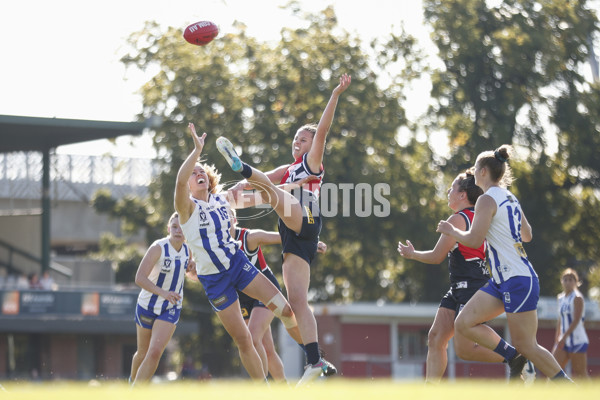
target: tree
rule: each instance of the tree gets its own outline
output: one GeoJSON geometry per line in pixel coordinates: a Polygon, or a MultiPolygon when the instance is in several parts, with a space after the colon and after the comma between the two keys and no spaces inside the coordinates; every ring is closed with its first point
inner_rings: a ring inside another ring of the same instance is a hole
{"type": "Polygon", "coordinates": [[[445,170],[457,170],[473,163],[475,155],[484,150],[493,149],[504,143],[515,144],[521,157],[512,163],[517,179],[514,187],[534,228],[534,241],[526,247],[540,277],[542,295],[554,295],[558,282],[556,277],[562,268],[599,259],[597,247],[589,244],[597,237],[599,220],[597,216],[599,164],[593,152],[600,142],[599,85],[587,82],[582,72],[590,53],[591,43],[587,40],[598,32],[598,20],[588,1],[530,0],[507,0],[490,6],[483,0],[425,0],[425,18],[434,28],[433,38],[446,69],[434,71],[432,96],[435,102],[428,113],[433,125],[428,129],[441,129],[448,132],[452,153],[445,170]],[[551,148],[552,130],[557,132],[558,150],[551,148]]]}
{"type": "MultiPolygon", "coordinates": [[[[354,83],[340,102],[327,146],[325,160],[327,182],[352,184],[367,183],[358,189],[348,186],[350,214],[346,216],[340,212],[326,219],[322,239],[330,244],[330,252],[313,266],[312,293],[315,300],[341,301],[418,299],[424,293],[417,288],[423,280],[411,278],[410,270],[422,271],[413,265],[403,266],[396,254],[397,234],[421,223],[411,212],[414,198],[430,206],[427,212],[438,218],[437,188],[422,183],[439,179],[439,173],[430,169],[431,152],[427,146],[414,140],[402,152],[397,146],[397,130],[407,123],[402,106],[402,81],[396,77],[385,90],[379,87],[376,74],[358,39],[338,30],[334,12],[329,7],[321,13],[303,15],[308,27],[282,30],[280,43],[272,46],[246,36],[243,25],[239,25],[238,32],[224,36],[203,47],[192,46],[181,40],[182,30],[170,28],[163,32],[158,25],[149,22],[142,31],[131,36],[132,51],[121,60],[128,66],[158,71],[142,89],[144,105],[142,118],[159,115],[164,122],[155,132],[154,141],[164,171],[150,186],[150,207],[165,218],[172,210],[173,189],[177,170],[192,147],[186,123],[193,120],[201,131],[209,132],[203,158],[221,169],[223,181],[240,180],[238,175],[230,172],[213,145],[217,136],[224,135],[231,139],[246,160],[265,170],[290,162],[290,143],[296,129],[306,122],[317,122],[340,74],[346,72],[353,75],[354,83]],[[389,190],[377,194],[392,204],[387,212],[381,199],[384,217],[373,215],[373,204],[366,204],[355,192],[362,194],[365,202],[373,200],[372,189],[376,183],[389,183],[389,190]],[[394,221],[408,212],[410,222],[400,227],[394,221]],[[365,216],[359,218],[354,211],[359,206],[365,216]]],[[[239,365],[239,359],[222,327],[203,308],[207,302],[200,288],[187,285],[183,317],[200,319],[202,330],[194,342],[211,343],[210,348],[219,352],[219,357],[209,357],[205,346],[200,359],[220,359],[223,364],[219,374],[234,374],[239,365]]],[[[419,59],[414,40],[404,33],[385,42],[371,44],[383,52],[378,60],[380,68],[398,61],[393,52],[419,59]]],[[[244,219],[244,226],[275,230],[276,216],[272,213],[259,219],[244,219]]],[[[274,263],[280,250],[269,250],[266,256],[274,263]]],[[[341,193],[340,186],[330,188],[332,196],[341,193]]],[[[419,71],[407,69],[406,73],[416,77],[419,71]]],[[[187,341],[181,347],[192,350],[187,341]]],[[[218,366],[210,365],[213,374],[218,366]]]]}

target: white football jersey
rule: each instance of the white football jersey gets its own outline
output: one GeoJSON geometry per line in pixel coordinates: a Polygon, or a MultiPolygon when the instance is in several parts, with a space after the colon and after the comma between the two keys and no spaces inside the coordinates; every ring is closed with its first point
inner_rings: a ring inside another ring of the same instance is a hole
{"type": "MultiPolygon", "coordinates": [[[[564,334],[574,320],[574,300],[579,292],[575,290],[568,295],[562,293],[558,295],[558,312],[559,312],[561,335],[565,335],[564,334]]],[[[565,340],[565,346],[573,347],[581,344],[590,343],[584,326],[585,302],[580,322],[577,325],[575,329],[565,340]]]]}
{"type": "Polygon", "coordinates": [[[486,236],[488,247],[488,257],[494,281],[499,284],[514,276],[525,276],[529,277],[537,275],[528,259],[522,244],[521,230],[522,210],[519,202],[515,196],[507,189],[495,186],[490,188],[485,194],[493,198],[497,205],[497,209],[486,236]]]}
{"type": "Polygon", "coordinates": [[[187,243],[192,250],[198,275],[210,275],[225,271],[230,268],[230,260],[239,251],[239,243],[234,240],[230,233],[231,224],[229,212],[230,206],[224,195],[209,194],[208,202],[191,197],[192,201],[196,204],[193,213],[187,221],[181,225],[187,243]]]}
{"type": "Polygon", "coordinates": [[[172,246],[168,238],[165,237],[154,242],[151,246],[158,245],[161,249],[161,255],[157,262],[149,274],[148,279],[161,288],[168,291],[172,291],[180,294],[181,299],[175,306],[164,298],[142,288],[138,298],[138,304],[145,309],[159,315],[170,308],[181,308],[183,293],[184,277],[190,258],[190,254],[188,246],[184,243],[179,251],[172,246]]]}

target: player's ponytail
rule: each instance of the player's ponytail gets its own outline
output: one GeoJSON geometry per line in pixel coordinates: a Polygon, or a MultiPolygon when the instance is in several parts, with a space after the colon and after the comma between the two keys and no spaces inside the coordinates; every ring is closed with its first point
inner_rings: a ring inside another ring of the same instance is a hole
{"type": "Polygon", "coordinates": [[[490,175],[490,179],[503,187],[511,186],[513,179],[512,171],[508,163],[512,153],[512,146],[505,144],[495,150],[482,152],[478,157],[477,162],[481,167],[485,167],[488,171],[490,175]]]}

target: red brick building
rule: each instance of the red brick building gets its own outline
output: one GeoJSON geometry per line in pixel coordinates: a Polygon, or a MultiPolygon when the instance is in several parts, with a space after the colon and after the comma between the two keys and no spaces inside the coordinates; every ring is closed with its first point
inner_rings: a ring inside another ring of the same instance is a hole
{"type": "MultiPolygon", "coordinates": [[[[316,305],[314,310],[319,326],[320,341],[328,359],[338,366],[340,373],[346,377],[377,377],[399,379],[421,379],[425,374],[425,365],[427,350],[427,333],[433,321],[438,304],[402,304],[378,306],[372,303],[342,305],[324,304],[316,305]]],[[[488,364],[462,361],[455,355],[451,344],[446,375],[450,378],[500,378],[506,376],[506,364],[488,364]]],[[[588,366],[590,375],[600,377],[600,310],[597,302],[587,301],[585,326],[590,340],[588,352],[588,366]]],[[[557,314],[556,298],[542,298],[538,307],[539,326],[537,338],[539,344],[550,350],[553,345],[557,314]]],[[[505,315],[501,315],[489,324],[502,336],[509,339],[505,315]]]]}

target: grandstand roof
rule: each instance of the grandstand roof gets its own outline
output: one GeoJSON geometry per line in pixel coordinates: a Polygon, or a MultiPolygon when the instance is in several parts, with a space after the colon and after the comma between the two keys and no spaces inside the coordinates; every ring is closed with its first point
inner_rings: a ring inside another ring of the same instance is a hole
{"type": "Polygon", "coordinates": [[[101,139],[114,138],[124,135],[140,135],[146,125],[140,122],[124,122],[47,118],[4,115],[0,115],[0,153],[19,151],[45,151],[63,145],[101,139]]]}

